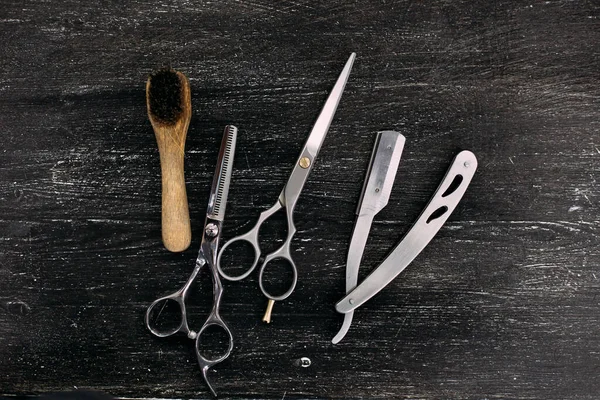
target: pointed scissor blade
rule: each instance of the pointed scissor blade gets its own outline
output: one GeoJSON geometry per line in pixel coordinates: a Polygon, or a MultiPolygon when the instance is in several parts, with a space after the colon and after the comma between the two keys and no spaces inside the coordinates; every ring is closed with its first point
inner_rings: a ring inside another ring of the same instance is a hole
{"type": "Polygon", "coordinates": [[[214,176],[209,199],[209,203],[207,211],[207,216],[218,221],[223,221],[225,213],[229,187],[233,168],[234,155],[235,151],[237,135],[237,127],[228,124],[225,128],[218,157],[217,165],[214,176]]]}
{"type": "Polygon", "coordinates": [[[347,61],[332,90],[321,112],[314,125],[307,141],[306,147],[314,157],[316,157],[330,126],[336,111],[354,62],[357,53],[352,53],[347,61]]]}

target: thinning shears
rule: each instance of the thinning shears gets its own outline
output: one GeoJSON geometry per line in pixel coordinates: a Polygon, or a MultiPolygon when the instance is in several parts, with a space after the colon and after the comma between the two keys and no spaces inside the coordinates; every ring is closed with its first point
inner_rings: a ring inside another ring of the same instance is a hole
{"type": "Polygon", "coordinates": [[[258,264],[261,255],[261,251],[258,239],[259,231],[264,221],[283,208],[286,210],[287,228],[287,237],[281,247],[266,255],[259,273],[259,285],[262,292],[269,300],[266,313],[263,321],[269,322],[274,302],[286,299],[294,291],[297,281],[297,269],[291,255],[290,245],[296,230],[293,220],[294,208],[320,149],[330,126],[342,95],[356,56],[353,52],[347,61],[310,133],[306,143],[302,150],[293,170],[276,203],[269,209],[261,213],[255,226],[249,231],[228,241],[221,249],[217,258],[217,267],[222,277],[228,280],[235,281],[242,280],[252,273],[258,264]],[[253,248],[255,257],[252,266],[242,274],[237,276],[228,275],[223,270],[221,264],[221,257],[226,248],[238,241],[248,242],[253,248]],[[287,291],[280,295],[274,295],[266,290],[263,279],[266,266],[275,259],[285,259],[291,266],[293,276],[291,284],[287,291]]]}
{"type": "Polygon", "coordinates": [[[220,315],[220,306],[223,289],[216,267],[216,261],[221,229],[224,217],[233,163],[237,134],[237,128],[229,124],[225,129],[219,154],[217,166],[213,180],[200,248],[193,272],[181,289],[169,295],[159,298],[150,305],[145,316],[145,324],[153,335],[160,337],[167,337],[180,332],[195,341],[195,350],[204,380],[215,397],[216,393],[207,378],[207,373],[210,368],[228,358],[233,348],[233,337],[231,331],[220,315]],[[185,302],[190,288],[204,266],[208,267],[213,283],[213,303],[211,312],[198,332],[189,329],[185,302]],[[228,347],[225,353],[215,358],[208,358],[201,353],[201,338],[206,329],[213,326],[223,329],[228,337],[228,347]],[[159,327],[159,318],[168,306],[178,306],[180,313],[179,326],[159,327]]]}

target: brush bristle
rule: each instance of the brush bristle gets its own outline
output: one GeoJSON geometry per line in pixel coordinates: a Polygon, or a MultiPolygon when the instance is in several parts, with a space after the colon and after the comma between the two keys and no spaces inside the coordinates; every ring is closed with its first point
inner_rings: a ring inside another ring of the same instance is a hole
{"type": "Polygon", "coordinates": [[[150,83],[148,90],[149,111],[152,113],[155,119],[165,124],[175,124],[182,113],[183,109],[183,88],[181,79],[177,72],[169,67],[164,67],[149,76],[150,83]]]}

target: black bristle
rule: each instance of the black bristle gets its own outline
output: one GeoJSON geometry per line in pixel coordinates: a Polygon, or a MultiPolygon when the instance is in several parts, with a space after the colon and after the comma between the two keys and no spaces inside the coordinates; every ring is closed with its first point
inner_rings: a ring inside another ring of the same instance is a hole
{"type": "Polygon", "coordinates": [[[148,96],[150,111],[156,119],[168,124],[174,124],[182,112],[182,84],[180,79],[175,70],[169,67],[165,67],[150,75],[150,83],[148,96]]]}

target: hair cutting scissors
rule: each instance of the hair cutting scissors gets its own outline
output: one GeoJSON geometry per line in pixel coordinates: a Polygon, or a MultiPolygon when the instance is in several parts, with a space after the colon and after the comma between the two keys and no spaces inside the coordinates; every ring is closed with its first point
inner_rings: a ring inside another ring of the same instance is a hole
{"type": "Polygon", "coordinates": [[[235,281],[242,280],[252,273],[258,264],[261,255],[261,251],[258,239],[259,231],[264,221],[283,208],[285,208],[287,223],[287,237],[281,247],[266,255],[259,273],[259,285],[262,292],[269,301],[263,321],[270,322],[270,316],[274,302],[286,299],[295,289],[298,274],[296,266],[291,256],[290,245],[296,230],[293,220],[294,208],[326,135],[338,106],[355,59],[356,54],[352,53],[346,63],[333,88],[319,116],[316,121],[285,186],[280,194],[277,202],[269,209],[261,213],[255,226],[249,231],[228,241],[221,249],[217,258],[217,267],[222,277],[228,280],[235,281]],[[254,261],[250,268],[240,275],[236,276],[229,275],[224,272],[221,265],[221,257],[225,249],[234,243],[242,241],[248,242],[254,250],[254,261]],[[286,292],[280,295],[274,295],[266,290],[263,279],[266,266],[275,259],[284,259],[290,264],[293,274],[291,285],[286,292]]]}
{"type": "Polygon", "coordinates": [[[216,267],[216,260],[222,224],[224,217],[232,169],[237,133],[237,128],[229,125],[225,129],[219,154],[217,166],[213,180],[200,248],[193,272],[181,289],[169,295],[160,298],[153,302],[148,309],[145,316],[145,323],[153,335],[160,337],[165,337],[173,335],[179,332],[186,334],[188,338],[195,340],[195,351],[205,382],[215,397],[216,393],[207,378],[207,373],[210,368],[228,358],[233,348],[233,336],[227,325],[222,319],[219,312],[223,288],[216,267]],[[212,309],[203,326],[197,332],[189,329],[185,304],[189,289],[205,265],[208,267],[213,283],[213,304],[212,309]],[[228,347],[224,354],[216,358],[211,359],[201,354],[200,344],[203,332],[210,326],[216,326],[224,330],[228,337],[228,347]],[[177,305],[180,312],[180,321],[178,326],[164,329],[158,326],[158,318],[169,302],[177,305]]]}

